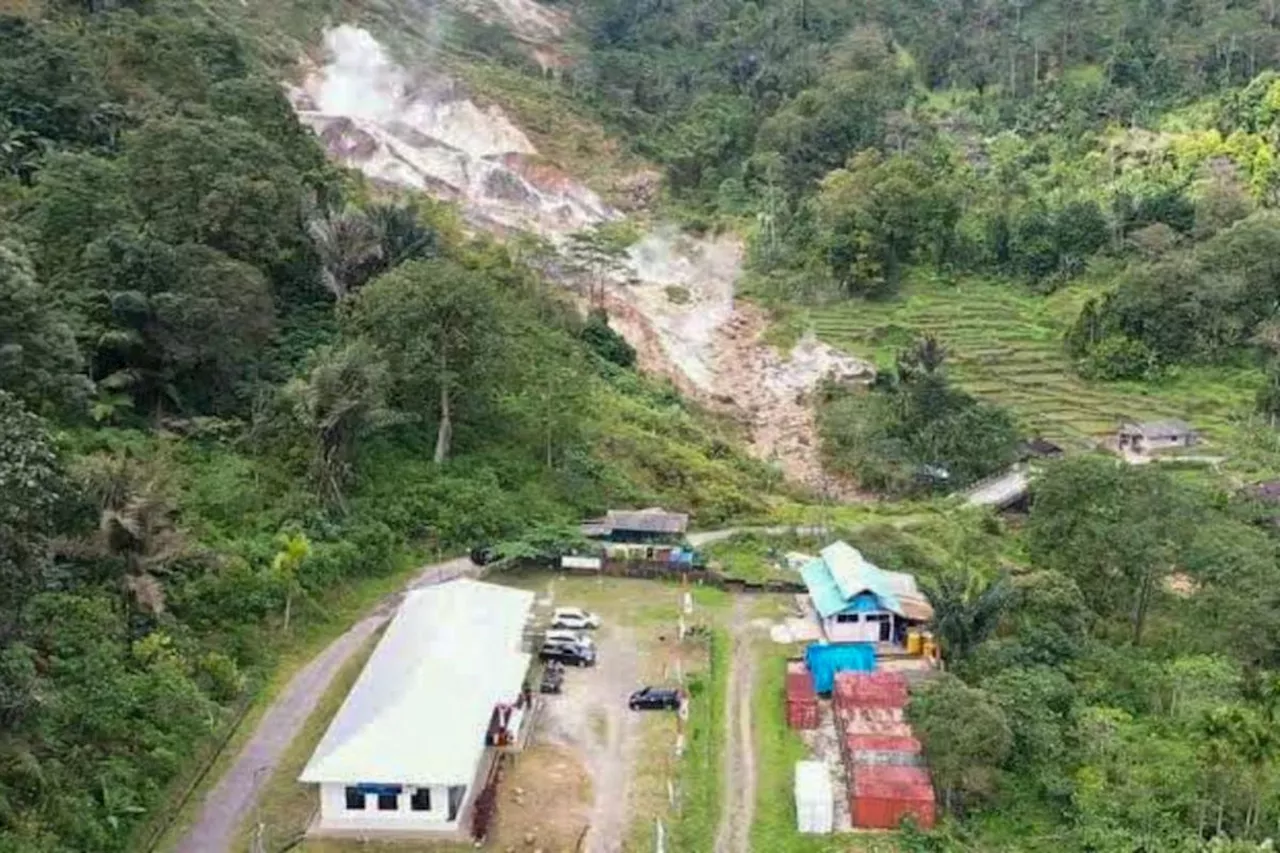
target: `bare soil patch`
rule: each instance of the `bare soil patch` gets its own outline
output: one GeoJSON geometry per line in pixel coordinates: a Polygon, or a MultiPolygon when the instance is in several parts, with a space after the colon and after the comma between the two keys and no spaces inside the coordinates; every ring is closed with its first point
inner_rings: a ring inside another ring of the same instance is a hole
{"type": "Polygon", "coordinates": [[[530,746],[509,763],[500,787],[495,826],[488,847],[498,851],[536,849],[548,851],[574,851],[588,826],[591,814],[592,786],[588,769],[573,750],[549,743],[539,743],[530,746]]]}

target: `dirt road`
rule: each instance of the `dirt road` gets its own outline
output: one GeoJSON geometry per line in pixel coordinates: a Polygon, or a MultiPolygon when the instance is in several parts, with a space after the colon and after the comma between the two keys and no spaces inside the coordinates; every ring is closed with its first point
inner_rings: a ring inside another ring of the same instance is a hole
{"type": "Polygon", "coordinates": [[[255,800],[258,786],[271,775],[285,751],[337,674],[366,641],[393,613],[407,591],[458,577],[473,575],[481,570],[468,559],[462,558],[426,567],[400,592],[381,601],[372,612],[335,640],[299,671],[275,699],[232,765],[206,796],[196,822],[179,842],[176,849],[179,853],[226,853],[255,800]]]}
{"type": "Polygon", "coordinates": [[[756,775],[752,713],[755,667],[746,607],[747,599],[739,595],[735,602],[733,618],[732,651],[726,694],[724,771],[721,815],[714,849],[716,853],[750,853],[750,831],[754,816],[756,793],[756,775]]]}
{"type": "Polygon", "coordinates": [[[564,694],[549,698],[543,736],[552,742],[573,747],[584,759],[591,777],[592,803],[589,827],[584,846],[586,853],[618,853],[622,852],[629,821],[629,785],[638,739],[637,716],[627,710],[627,697],[637,682],[639,662],[635,637],[630,629],[607,626],[598,640],[601,665],[588,670],[569,672],[570,683],[564,694]]]}

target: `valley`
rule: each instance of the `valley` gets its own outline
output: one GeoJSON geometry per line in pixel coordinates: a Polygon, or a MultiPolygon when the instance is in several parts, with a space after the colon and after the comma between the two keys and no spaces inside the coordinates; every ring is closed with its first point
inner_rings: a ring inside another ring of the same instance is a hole
{"type": "Polygon", "coordinates": [[[1223,4],[838,2],[819,0],[350,0],[21,0],[0,4],[0,849],[6,853],[340,853],[360,849],[704,853],[1265,853],[1280,815],[1280,483],[1280,14],[1264,0],[1223,4]]]}

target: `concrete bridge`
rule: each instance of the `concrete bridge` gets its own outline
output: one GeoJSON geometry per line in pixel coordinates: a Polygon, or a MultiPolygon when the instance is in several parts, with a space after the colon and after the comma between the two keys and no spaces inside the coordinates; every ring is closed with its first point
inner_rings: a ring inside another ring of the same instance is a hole
{"type": "Polygon", "coordinates": [[[974,506],[988,506],[1002,509],[1011,506],[1026,497],[1029,492],[1029,468],[1023,464],[1018,464],[1002,474],[980,481],[964,492],[966,504],[974,506]]]}

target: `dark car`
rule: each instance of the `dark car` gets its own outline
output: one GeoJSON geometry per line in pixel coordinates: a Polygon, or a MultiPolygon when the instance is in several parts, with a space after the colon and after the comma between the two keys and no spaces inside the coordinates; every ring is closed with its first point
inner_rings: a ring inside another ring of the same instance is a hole
{"type": "Polygon", "coordinates": [[[544,643],[539,652],[539,659],[544,662],[556,662],[566,665],[582,667],[596,665],[596,653],[594,648],[589,648],[566,643],[544,643]]]}
{"type": "Polygon", "coordinates": [[[557,694],[561,693],[564,676],[563,664],[553,661],[543,670],[539,689],[542,694],[557,694]]]}
{"type": "Polygon", "coordinates": [[[628,704],[631,710],[674,710],[679,709],[681,702],[681,694],[679,690],[672,688],[659,688],[649,686],[636,691],[630,695],[628,704]]]}
{"type": "Polygon", "coordinates": [[[476,565],[483,566],[493,561],[497,556],[496,549],[490,546],[484,545],[479,545],[472,548],[469,555],[471,562],[476,565]]]}

